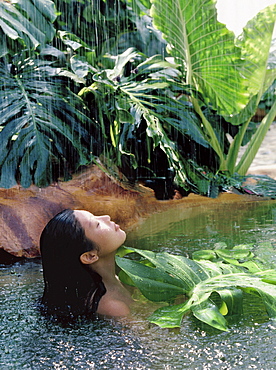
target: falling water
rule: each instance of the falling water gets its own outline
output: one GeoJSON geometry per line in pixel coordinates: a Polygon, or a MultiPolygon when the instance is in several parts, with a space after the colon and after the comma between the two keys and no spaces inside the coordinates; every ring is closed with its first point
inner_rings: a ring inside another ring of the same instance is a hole
{"type": "MultiPolygon", "coordinates": [[[[172,198],[176,189],[182,197],[193,191],[206,195],[220,192],[222,178],[216,178],[223,156],[229,148],[228,134],[234,139],[240,124],[227,122],[237,113],[237,105],[230,115],[229,100],[234,105],[238,98],[230,89],[235,85],[242,105],[248,103],[245,99],[246,93],[240,92],[242,83],[232,69],[232,61],[228,64],[229,72],[219,81],[230,81],[213,102],[208,96],[203,110],[203,94],[208,94],[212,64],[221,48],[212,49],[208,56],[203,53],[198,61],[192,61],[192,57],[205,49],[204,34],[195,34],[201,26],[197,21],[209,12],[203,12],[198,0],[187,1],[189,8],[195,11],[189,18],[196,25],[189,33],[195,32],[194,43],[202,39],[201,49],[196,48],[188,55],[184,34],[177,38],[176,46],[165,40],[161,31],[167,21],[174,17],[174,13],[155,14],[155,25],[149,12],[150,0],[69,0],[0,1],[0,187],[6,189],[19,185],[27,189],[34,184],[41,188],[53,183],[70,180],[76,171],[86,171],[90,163],[100,163],[114,178],[126,178],[130,185],[140,182],[152,187],[158,199],[172,198]],[[206,116],[214,125],[214,129],[204,133],[201,114],[206,116]],[[195,90],[205,78],[204,93],[195,90]],[[176,59],[170,57],[169,51],[177,50],[176,59]],[[207,60],[203,74],[200,63],[207,60]],[[214,107],[221,111],[221,116],[214,114],[214,107]],[[230,91],[226,100],[223,94],[229,87],[230,91]]],[[[269,319],[259,301],[245,299],[243,316],[239,324],[232,325],[229,332],[222,333],[201,324],[189,315],[185,316],[181,328],[176,330],[162,329],[150,324],[146,319],[156,306],[145,300],[137,290],[132,291],[137,300],[132,318],[119,320],[98,320],[65,326],[50,322],[41,316],[35,306],[43,291],[41,263],[39,258],[0,267],[1,322],[0,333],[0,368],[5,369],[142,369],[146,370],[195,369],[275,369],[275,322],[269,319]]],[[[147,249],[187,255],[196,250],[210,248],[223,241],[229,246],[270,240],[275,247],[275,230],[276,208],[274,201],[256,202],[232,205],[218,204],[209,208],[202,205],[177,212],[170,210],[162,214],[155,214],[128,235],[126,245],[147,249]]],[[[154,0],[160,6],[174,4],[176,12],[178,3],[154,0]]],[[[226,4],[219,1],[219,17],[226,4]]],[[[223,27],[225,39],[233,37],[223,27]]],[[[217,29],[212,29],[213,36],[222,26],[216,23],[217,29]]],[[[236,57],[236,46],[229,51],[236,57]]],[[[166,29],[168,39],[174,31],[166,29]]],[[[218,54],[218,60],[223,61],[223,55],[218,54]]],[[[269,21],[264,28],[268,33],[269,21]]]]}

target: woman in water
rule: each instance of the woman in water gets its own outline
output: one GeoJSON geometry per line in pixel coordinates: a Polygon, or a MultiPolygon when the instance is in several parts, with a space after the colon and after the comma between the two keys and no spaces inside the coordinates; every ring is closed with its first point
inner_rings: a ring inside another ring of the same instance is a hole
{"type": "Polygon", "coordinates": [[[95,216],[87,211],[66,209],[50,220],[41,234],[40,243],[45,287],[42,301],[44,313],[63,318],[74,318],[80,316],[90,316],[96,313],[101,315],[114,316],[125,316],[129,314],[132,301],[130,294],[119,281],[115,273],[115,255],[118,247],[122,245],[126,238],[125,232],[107,216],[95,216]]]}

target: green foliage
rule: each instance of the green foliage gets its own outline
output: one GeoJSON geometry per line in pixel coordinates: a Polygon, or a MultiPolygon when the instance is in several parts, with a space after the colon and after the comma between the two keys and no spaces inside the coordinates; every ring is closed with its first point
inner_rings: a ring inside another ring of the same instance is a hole
{"type": "MultiPolygon", "coordinates": [[[[259,147],[272,121],[275,110],[274,106],[253,137],[239,165],[236,166],[237,157],[241,146],[249,136],[248,127],[263,91],[271,82],[274,75],[274,69],[267,70],[268,58],[272,32],[275,21],[274,7],[269,7],[249,23],[237,45],[233,33],[217,21],[216,7],[213,1],[204,2],[198,1],[198,7],[180,0],[170,1],[162,1],[155,0],[151,12],[155,26],[162,31],[170,53],[178,64],[163,62],[156,57],[146,59],[140,54],[131,49],[113,57],[114,65],[111,61],[104,63],[110,67],[102,69],[93,75],[94,82],[89,86],[81,90],[80,95],[90,104],[100,108],[96,109],[106,142],[104,154],[122,169],[127,157],[129,166],[125,174],[129,175],[131,166],[134,170],[145,167],[154,172],[150,164],[154,159],[156,148],[160,148],[166,156],[169,165],[174,171],[176,184],[184,189],[207,195],[218,194],[220,187],[216,185],[218,176],[220,181],[236,173],[245,174],[259,147]],[[140,149],[137,144],[141,139],[139,132],[143,127],[146,133],[142,140],[147,143],[140,149]],[[262,53],[258,53],[257,47],[264,38],[262,53]],[[202,160],[206,155],[213,159],[213,163],[202,160]],[[233,140],[230,145],[227,135],[232,136],[233,140]],[[254,67],[252,57],[257,54],[254,67]],[[142,156],[147,157],[147,162],[141,160],[142,156]],[[189,141],[195,144],[189,148],[189,141]],[[262,27],[265,22],[268,27],[262,27]],[[259,75],[254,77],[254,71],[259,75]],[[256,82],[261,78],[261,84],[256,82]]],[[[224,188],[229,181],[225,181],[224,188]]]]}
{"type": "Polygon", "coordinates": [[[161,149],[165,153],[170,167],[175,171],[175,182],[183,187],[189,182],[192,188],[194,183],[203,192],[207,192],[209,179],[203,175],[204,171],[192,161],[188,161],[181,152],[180,147],[171,138],[177,136],[182,137],[187,134],[195,142],[202,146],[209,147],[199,128],[200,122],[188,103],[185,99],[177,100],[172,95],[173,90],[177,91],[179,87],[172,77],[178,74],[175,64],[162,60],[159,55],[146,59],[143,55],[130,48],[116,57],[113,69],[105,69],[93,75],[94,82],[88,87],[83,88],[79,94],[89,105],[94,107],[95,119],[101,124],[101,130],[104,134],[106,146],[104,151],[106,158],[112,158],[112,163],[122,169],[127,157],[130,164],[134,169],[143,167],[151,170],[153,174],[158,169],[151,166],[156,147],[161,149]],[[138,140],[143,142],[143,148],[139,154],[138,140]],[[126,75],[126,67],[131,68],[130,74],[126,75]],[[141,156],[147,159],[142,163],[141,156]]]}
{"type": "Polygon", "coordinates": [[[261,98],[275,79],[275,66],[268,58],[276,11],[275,6],[268,7],[249,22],[238,41],[224,25],[218,22],[214,0],[153,0],[151,5],[150,0],[81,0],[19,0],[0,2],[0,29],[1,93],[0,98],[1,120],[1,138],[0,186],[11,187],[18,181],[27,187],[33,180],[38,186],[47,185],[55,178],[53,167],[60,167],[63,174],[68,166],[73,171],[80,165],[91,162],[98,155],[111,172],[116,167],[131,179],[165,176],[162,166],[173,171],[175,184],[185,190],[216,197],[221,188],[235,172],[244,175],[255,155],[276,113],[276,103],[272,102],[270,110],[251,140],[249,133],[250,120],[261,98]],[[240,147],[249,138],[250,143],[239,164],[236,164],[240,147]],[[173,57],[168,60],[167,51],[173,57]],[[150,6],[152,18],[148,15],[150,6]],[[230,134],[232,142],[227,141],[230,134]]]}
{"type": "Polygon", "coordinates": [[[19,0],[15,1],[0,1],[0,58],[8,54],[8,53],[12,54],[25,47],[32,49],[45,46],[46,43],[51,41],[55,34],[55,30],[52,24],[56,17],[54,3],[49,0],[19,0]]]}
{"type": "Polygon", "coordinates": [[[160,32],[153,28],[151,19],[148,15],[147,7],[149,6],[149,1],[130,0],[84,0],[80,1],[76,0],[54,0],[59,14],[57,21],[57,29],[67,32],[73,35],[86,44],[88,49],[79,50],[82,56],[85,56],[89,62],[95,65],[103,66],[107,67],[107,62],[106,55],[115,55],[120,54],[130,47],[132,47],[144,53],[149,56],[159,53],[164,53],[165,47],[165,43],[160,36],[160,32]]]}
{"type": "Polygon", "coordinates": [[[149,251],[129,248],[132,252],[136,252],[143,259],[139,261],[116,256],[116,262],[123,272],[120,276],[123,282],[129,283],[129,279],[125,279],[125,274],[131,279],[131,283],[140,289],[144,296],[151,301],[169,303],[158,309],[149,317],[149,321],[163,327],[170,328],[180,326],[184,315],[190,312],[199,320],[219,330],[228,330],[228,322],[240,318],[242,311],[242,304],[243,292],[259,296],[262,300],[270,317],[276,318],[276,268],[275,251],[270,243],[262,243],[256,248],[251,245],[236,246],[233,250],[223,249],[218,249],[194,252],[192,259],[167,253],[157,253],[149,251]],[[173,304],[175,298],[183,295],[183,303],[173,304]]]}
{"type": "Polygon", "coordinates": [[[23,187],[28,187],[33,183],[39,186],[45,186],[57,179],[53,178],[54,166],[58,169],[57,177],[62,174],[66,176],[66,171],[75,170],[79,164],[87,164],[91,159],[89,151],[91,139],[88,135],[88,129],[92,122],[84,113],[82,101],[68,89],[66,79],[59,77],[57,69],[37,58],[27,58],[23,56],[14,59],[14,63],[8,67],[5,63],[0,63],[0,103],[1,119],[0,164],[1,170],[0,187],[7,188],[15,185],[19,181],[23,187]]]}
{"type": "Polygon", "coordinates": [[[97,106],[98,114],[92,105],[89,111],[84,105],[82,99],[75,94],[86,81],[91,81],[93,73],[95,81],[100,73],[99,65],[113,66],[113,60],[105,55],[120,48],[124,50],[135,39],[140,49],[163,52],[165,43],[161,40],[159,31],[150,29],[151,20],[140,12],[146,9],[147,2],[136,2],[135,7],[141,14],[140,19],[125,0],[115,2],[103,1],[98,2],[84,1],[56,1],[58,16],[57,20],[54,3],[48,0],[30,0],[13,3],[0,3],[0,28],[5,34],[2,45],[0,111],[1,109],[1,162],[0,187],[10,187],[18,182],[27,187],[33,182],[39,186],[45,186],[63,174],[67,178],[71,177],[67,172],[73,171],[81,165],[90,163],[94,158],[94,154],[100,155],[104,152],[119,159],[116,164],[120,163],[120,153],[124,151],[126,136],[131,129],[126,127],[120,140],[118,128],[125,124],[131,115],[125,108],[122,100],[114,106],[111,95],[116,89],[110,91],[110,102],[108,102],[109,91],[102,89],[99,104],[105,100],[112,110],[110,116],[111,122],[107,121],[109,138],[105,135],[106,124],[99,126],[93,118],[98,119],[102,123],[100,116],[104,117],[108,110],[101,112],[102,105],[97,106]],[[54,20],[56,27],[60,28],[55,36],[54,20]],[[53,40],[53,45],[45,44],[53,40]]]}
{"type": "Polygon", "coordinates": [[[236,41],[233,33],[227,30],[225,26],[217,21],[217,14],[214,0],[205,1],[165,0],[153,0],[152,14],[155,26],[161,30],[170,47],[170,53],[182,64],[183,84],[193,86],[191,100],[195,110],[201,118],[204,135],[220,159],[220,171],[228,171],[231,176],[235,172],[244,175],[253,159],[276,113],[274,105],[271,109],[271,113],[257,131],[239,165],[235,168],[238,153],[251,118],[254,114],[262,95],[275,78],[275,69],[267,70],[268,58],[276,16],[276,4],[268,7],[247,24],[241,37],[236,41]],[[239,125],[239,131],[232,142],[228,152],[224,153],[224,144],[220,141],[212,124],[206,117],[202,109],[202,104],[209,105],[232,124],[239,125]]]}
{"type": "Polygon", "coordinates": [[[100,79],[95,74],[96,82],[88,88],[97,92],[98,106],[108,106],[111,142],[116,153],[107,151],[112,158],[116,158],[116,164],[121,167],[121,154],[128,155],[134,168],[139,165],[138,151],[128,146],[127,142],[137,134],[137,130],[143,120],[147,122],[146,135],[148,163],[155,147],[159,147],[166,155],[169,165],[175,170],[175,183],[181,187],[203,194],[212,194],[218,170],[224,175],[219,178],[232,176],[236,172],[244,176],[253,159],[276,113],[274,104],[252,138],[240,163],[236,166],[237,157],[241,146],[248,137],[248,127],[262,94],[275,77],[275,69],[267,69],[271,37],[275,21],[275,6],[269,7],[248,23],[241,38],[237,41],[232,33],[223,25],[217,21],[217,15],[214,1],[196,1],[197,5],[182,0],[166,1],[154,0],[151,12],[155,26],[160,30],[167,41],[169,51],[178,64],[173,67],[174,74],[170,74],[172,66],[163,64],[163,70],[148,73],[162,64],[153,57],[140,65],[132,64],[132,70],[138,70],[138,76],[128,76],[125,71],[127,63],[131,64],[131,58],[126,58],[127,52],[117,56],[115,66],[100,72],[100,79]],[[109,98],[107,105],[102,104],[99,83],[107,85],[104,94],[109,98]],[[191,154],[187,148],[187,138],[198,145],[194,150],[199,155],[191,154]],[[203,163],[202,158],[206,153],[213,158],[214,163],[203,163]],[[258,53],[258,46],[263,39],[262,53],[258,53]],[[158,86],[155,82],[161,79],[163,83],[158,86]],[[142,114],[136,115],[138,105],[142,114]],[[233,140],[229,143],[227,135],[232,136],[233,140]],[[129,113],[136,118],[130,118],[129,113]]]}

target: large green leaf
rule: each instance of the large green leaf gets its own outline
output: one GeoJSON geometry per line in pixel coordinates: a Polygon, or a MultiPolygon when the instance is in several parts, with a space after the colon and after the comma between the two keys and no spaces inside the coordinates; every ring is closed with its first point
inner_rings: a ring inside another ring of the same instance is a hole
{"type": "Polygon", "coordinates": [[[165,272],[157,268],[151,267],[129,259],[123,258],[116,256],[116,260],[121,269],[126,272],[136,286],[140,287],[140,289],[144,296],[153,301],[159,302],[162,301],[169,301],[186,292],[186,286],[182,281],[170,276],[165,272]],[[133,271],[134,273],[130,272],[133,271]]]}
{"type": "Polygon", "coordinates": [[[247,104],[249,95],[245,88],[245,81],[240,74],[237,68],[237,64],[241,65],[245,63],[241,58],[241,49],[236,46],[234,41],[235,37],[233,33],[226,28],[226,26],[217,21],[216,0],[152,0],[153,6],[151,12],[156,27],[163,32],[163,35],[169,45],[171,54],[176,57],[182,62],[185,75],[185,83],[196,87],[205,97],[206,103],[210,102],[215,109],[222,115],[229,115],[237,113],[247,104]]]}
{"type": "MultiPolygon", "coordinates": [[[[276,318],[276,270],[266,269],[270,262],[257,257],[262,252],[257,250],[257,255],[251,251],[252,247],[230,250],[215,250],[214,252],[217,256],[217,263],[206,260],[195,261],[181,256],[177,256],[166,253],[156,253],[149,251],[128,248],[144,258],[143,263],[116,256],[117,264],[131,279],[147,298],[156,301],[171,301],[182,290],[189,299],[180,304],[161,307],[150,316],[149,320],[163,327],[171,327],[180,326],[183,315],[190,311],[200,320],[220,330],[227,330],[227,318],[240,317],[242,310],[242,291],[252,294],[257,295],[262,299],[270,317],[276,318]],[[241,258],[256,261],[258,269],[249,264],[239,262],[241,258]],[[215,298],[214,294],[219,298],[219,303],[215,298]]],[[[201,254],[207,258],[215,259],[212,253],[201,254]]]]}
{"type": "MultiPolygon", "coordinates": [[[[0,45],[0,58],[8,53],[11,43],[7,44],[7,39],[16,40],[24,47],[36,49],[40,45],[43,47],[46,43],[51,41],[56,33],[52,23],[56,18],[54,2],[50,0],[18,0],[16,1],[6,2],[0,1],[0,34],[1,38],[0,45]]],[[[18,48],[18,44],[16,44],[14,49],[18,48]]]]}
{"type": "Polygon", "coordinates": [[[116,165],[121,166],[122,162],[121,157],[127,155],[133,167],[137,169],[140,153],[132,149],[131,144],[135,138],[136,132],[142,124],[142,122],[146,122],[146,141],[147,152],[142,154],[147,157],[147,164],[151,164],[151,154],[155,148],[159,148],[166,154],[169,165],[175,172],[175,182],[182,187],[188,182],[196,183],[205,194],[208,189],[208,184],[200,173],[195,170],[192,164],[183,158],[175,141],[171,139],[171,130],[178,132],[180,136],[187,135],[200,145],[209,147],[201,128],[201,122],[187,101],[178,100],[173,97],[170,89],[183,90],[179,83],[174,81],[172,76],[178,76],[177,66],[157,56],[150,57],[138,64],[134,64],[135,68],[129,76],[125,76],[126,65],[137,58],[141,59],[141,55],[130,48],[115,58],[114,68],[101,71],[93,76],[94,82],[91,86],[82,89],[79,94],[84,98],[89,92],[94,95],[95,106],[99,107],[97,114],[102,127],[105,127],[105,133],[110,135],[110,141],[112,145],[104,152],[109,153],[116,165]],[[191,181],[198,177],[201,181],[191,181]]]}
{"type": "Polygon", "coordinates": [[[247,62],[238,67],[241,73],[247,80],[248,90],[252,96],[245,108],[238,114],[226,119],[233,124],[239,125],[243,124],[234,140],[231,144],[227,157],[227,167],[231,175],[235,171],[241,175],[245,175],[259,149],[268,130],[275,117],[275,106],[271,108],[269,115],[264,120],[251,140],[245,152],[240,160],[237,166],[236,163],[239,151],[247,128],[251,118],[255,113],[262,96],[276,78],[276,68],[268,69],[269,57],[269,53],[272,41],[273,31],[275,27],[276,17],[276,4],[268,7],[259,13],[251,20],[247,24],[241,36],[237,41],[242,50],[242,58],[247,62]]]}
{"type": "Polygon", "coordinates": [[[67,89],[64,80],[60,80],[57,75],[57,70],[53,68],[47,63],[31,58],[24,60],[19,60],[13,66],[11,71],[6,64],[0,64],[0,116],[1,120],[0,145],[0,187],[8,188],[20,181],[22,186],[27,187],[34,183],[39,186],[46,186],[53,180],[52,165],[56,161],[62,168],[68,160],[74,169],[80,164],[86,164],[90,159],[90,139],[86,127],[92,123],[81,110],[82,103],[79,98],[67,89]]]}
{"type": "Polygon", "coordinates": [[[244,28],[241,36],[237,40],[237,44],[242,50],[242,57],[246,62],[245,64],[239,67],[243,75],[248,81],[248,87],[250,94],[254,95],[258,94],[263,95],[263,94],[273,81],[273,79],[267,84],[265,83],[268,63],[269,53],[271,46],[276,19],[276,4],[269,6],[260,12],[251,20],[247,24],[244,28]]]}

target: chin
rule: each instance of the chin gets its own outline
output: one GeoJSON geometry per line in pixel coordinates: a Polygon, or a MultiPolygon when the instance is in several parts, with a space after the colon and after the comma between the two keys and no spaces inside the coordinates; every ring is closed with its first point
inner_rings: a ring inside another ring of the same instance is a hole
{"type": "Polygon", "coordinates": [[[122,235],[122,239],[123,239],[122,243],[124,243],[126,239],[126,235],[125,231],[121,230],[122,235]]]}

